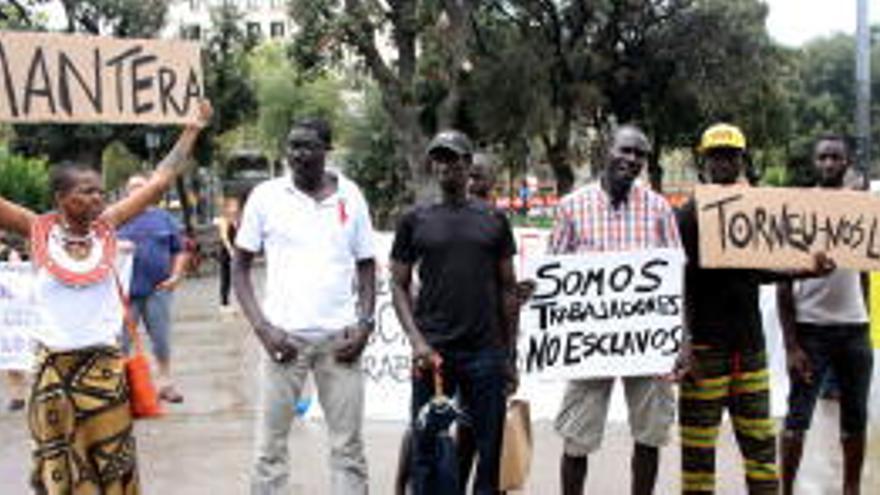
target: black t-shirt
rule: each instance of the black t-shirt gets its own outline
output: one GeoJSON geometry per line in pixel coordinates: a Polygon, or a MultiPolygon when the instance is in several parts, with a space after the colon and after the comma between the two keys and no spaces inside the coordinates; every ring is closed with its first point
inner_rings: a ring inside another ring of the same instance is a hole
{"type": "Polygon", "coordinates": [[[516,248],[509,222],[504,215],[478,201],[469,201],[461,205],[436,204],[416,207],[402,217],[397,227],[391,255],[394,261],[418,266],[420,285],[414,311],[415,321],[429,344],[439,350],[477,350],[500,346],[500,261],[515,254],[516,248]]]}
{"type": "Polygon", "coordinates": [[[695,203],[692,199],[677,212],[677,217],[681,239],[687,256],[687,263],[685,271],[686,299],[685,303],[692,343],[734,350],[752,350],[763,349],[765,345],[759,302],[759,288],[761,284],[777,281],[781,276],[772,272],[747,269],[718,269],[700,268],[699,233],[695,203]]]}

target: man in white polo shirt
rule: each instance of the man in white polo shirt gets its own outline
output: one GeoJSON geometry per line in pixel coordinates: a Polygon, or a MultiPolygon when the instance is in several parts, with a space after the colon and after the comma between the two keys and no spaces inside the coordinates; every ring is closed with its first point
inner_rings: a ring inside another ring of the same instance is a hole
{"type": "Polygon", "coordinates": [[[289,469],[288,438],[295,411],[293,406],[310,371],[313,375],[330,436],[331,485],[333,494],[367,494],[367,468],[361,433],[364,407],[364,382],[359,359],[374,325],[375,273],[373,235],[368,207],[361,192],[353,182],[325,167],[326,154],[331,148],[331,130],[324,120],[310,119],[296,123],[287,137],[287,160],[292,174],[265,182],[256,187],[246,203],[236,241],[233,286],[244,313],[264,348],[259,384],[261,401],[257,432],[257,456],[251,484],[252,495],[288,494],[289,469]],[[262,306],[256,300],[250,273],[253,257],[262,250],[265,254],[267,278],[262,306]]]}

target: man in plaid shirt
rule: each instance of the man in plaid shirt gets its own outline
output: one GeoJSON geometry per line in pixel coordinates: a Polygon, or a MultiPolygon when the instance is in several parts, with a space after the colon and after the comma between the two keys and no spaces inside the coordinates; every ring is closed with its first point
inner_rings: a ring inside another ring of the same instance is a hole
{"type": "MultiPolygon", "coordinates": [[[[616,130],[607,153],[607,161],[599,182],[582,187],[565,197],[559,205],[553,231],[549,241],[549,254],[627,251],[681,246],[673,211],[662,196],[634,182],[646,165],[651,149],[647,137],[635,126],[623,126],[616,130]]],[[[561,461],[561,490],[564,495],[582,495],[587,473],[587,456],[601,446],[614,377],[572,380],[568,383],[560,411],[555,422],[555,428],[564,438],[564,449],[561,461]]],[[[659,447],[667,443],[669,427],[674,419],[674,397],[670,383],[653,376],[623,377],[629,412],[629,424],[635,443],[632,464],[632,494],[649,494],[653,492],[659,463],[659,447]]]]}

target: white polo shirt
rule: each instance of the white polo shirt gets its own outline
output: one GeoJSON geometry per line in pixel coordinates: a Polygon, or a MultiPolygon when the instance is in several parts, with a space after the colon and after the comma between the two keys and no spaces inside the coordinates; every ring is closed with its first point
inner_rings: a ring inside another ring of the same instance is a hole
{"type": "Polygon", "coordinates": [[[265,296],[262,308],[269,321],[274,325],[307,338],[330,335],[357,321],[356,304],[356,261],[374,258],[373,230],[366,201],[357,186],[337,172],[331,172],[338,176],[337,192],[319,202],[295,187],[289,175],[264,182],[254,189],[247,200],[235,241],[237,247],[252,252],[264,251],[267,261],[265,296]]]}

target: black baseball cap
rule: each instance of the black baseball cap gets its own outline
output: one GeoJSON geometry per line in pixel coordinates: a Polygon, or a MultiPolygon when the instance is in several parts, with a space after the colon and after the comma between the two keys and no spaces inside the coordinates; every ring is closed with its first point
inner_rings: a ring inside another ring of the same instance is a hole
{"type": "Polygon", "coordinates": [[[462,132],[455,130],[445,130],[436,134],[430,142],[427,148],[427,154],[429,155],[435,151],[442,149],[447,149],[461,156],[468,156],[473,154],[473,145],[470,139],[462,132]]]}

